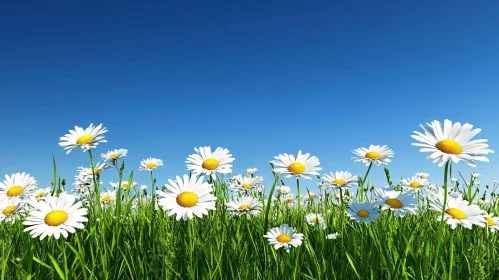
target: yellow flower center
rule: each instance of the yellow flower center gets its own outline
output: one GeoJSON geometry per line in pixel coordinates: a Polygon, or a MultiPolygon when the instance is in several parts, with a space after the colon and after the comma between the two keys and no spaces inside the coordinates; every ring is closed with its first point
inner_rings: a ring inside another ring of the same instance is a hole
{"type": "Polygon", "coordinates": [[[370,152],[369,152],[365,154],[365,158],[372,159],[380,159],[381,157],[381,155],[377,152],[372,151],[370,152]]]}
{"type": "Polygon", "coordinates": [[[314,194],[310,194],[309,197],[311,199],[313,199],[317,196],[314,194]]]}
{"type": "Polygon", "coordinates": [[[316,217],[315,217],[310,220],[314,223],[319,223],[320,221],[320,219],[316,217]]]}
{"type": "Polygon", "coordinates": [[[20,186],[14,186],[8,189],[7,194],[8,197],[12,197],[20,195],[24,190],[24,187],[20,186]]]}
{"type": "Polygon", "coordinates": [[[286,200],[286,202],[292,202],[293,198],[292,197],[288,197],[286,200]]]}
{"type": "Polygon", "coordinates": [[[196,205],[198,201],[198,196],[193,192],[186,191],[188,192],[183,192],[178,195],[176,199],[176,201],[180,206],[185,207],[192,207],[196,205]]]}
{"type": "Polygon", "coordinates": [[[126,190],[128,187],[128,183],[122,183],[122,188],[126,190]]]}
{"type": "Polygon", "coordinates": [[[148,169],[152,169],[156,167],[156,164],[152,162],[148,163],[147,164],[146,166],[148,169]]]}
{"type": "Polygon", "coordinates": [[[94,168],[94,172],[95,174],[99,174],[102,170],[101,168],[94,168]]]}
{"type": "Polygon", "coordinates": [[[35,198],[38,199],[45,196],[45,193],[43,192],[39,192],[36,196],[35,198]]]}
{"type": "Polygon", "coordinates": [[[217,168],[219,164],[218,160],[217,160],[213,158],[209,158],[211,159],[205,159],[207,160],[203,161],[202,166],[204,169],[210,170],[213,170],[217,168]]]}
{"type": "Polygon", "coordinates": [[[455,208],[450,208],[448,209],[444,212],[452,217],[452,218],[460,220],[465,219],[467,217],[465,213],[459,209],[455,208]]]}
{"type": "Polygon", "coordinates": [[[418,188],[422,185],[421,184],[417,182],[414,182],[410,183],[409,187],[414,188],[418,188]]]}
{"type": "Polygon", "coordinates": [[[102,201],[106,202],[109,202],[110,201],[110,197],[111,196],[107,195],[103,197],[102,200],[102,201]]]}
{"type": "Polygon", "coordinates": [[[7,216],[10,216],[16,209],[16,207],[14,206],[7,206],[3,211],[2,213],[7,216]]]}
{"type": "Polygon", "coordinates": [[[346,184],[346,181],[345,181],[341,179],[335,179],[332,183],[337,185],[341,185],[341,186],[346,184]]]}
{"type": "Polygon", "coordinates": [[[392,208],[402,208],[403,204],[401,201],[395,198],[392,198],[387,200],[384,202],[392,208]]]}
{"type": "Polygon", "coordinates": [[[239,206],[238,209],[241,210],[248,209],[252,209],[251,205],[247,204],[243,204],[239,206]]]}
{"type": "Polygon", "coordinates": [[[109,158],[114,159],[116,159],[118,156],[118,154],[114,153],[112,153],[109,157],[109,158]]]}
{"type": "Polygon", "coordinates": [[[369,216],[369,211],[365,210],[361,210],[357,212],[357,215],[360,217],[364,218],[368,216],[369,216]]]}
{"type": "Polygon", "coordinates": [[[487,222],[488,226],[494,226],[495,224],[493,220],[489,217],[484,217],[484,218],[487,222]]]}
{"type": "Polygon", "coordinates": [[[288,171],[293,173],[296,174],[300,174],[304,172],[305,171],[305,167],[302,163],[296,162],[295,162],[291,164],[287,167],[288,171]]]}
{"type": "Polygon", "coordinates": [[[461,145],[455,141],[453,140],[442,140],[436,144],[436,148],[443,152],[448,154],[452,154],[457,155],[462,153],[463,149],[461,145]]]}
{"type": "Polygon", "coordinates": [[[81,136],[77,139],[76,144],[79,145],[84,145],[89,143],[93,140],[93,136],[91,135],[85,135],[81,136]]]}
{"type": "Polygon", "coordinates": [[[45,223],[50,226],[58,226],[64,223],[68,218],[68,216],[66,212],[61,210],[55,210],[48,213],[45,218],[45,223]]]}
{"type": "Polygon", "coordinates": [[[244,184],[243,183],[241,187],[244,189],[249,189],[251,186],[251,184],[247,183],[244,184]]]}
{"type": "Polygon", "coordinates": [[[276,238],[278,242],[282,243],[286,243],[290,242],[292,238],[287,234],[281,234],[276,237],[276,238]]]}

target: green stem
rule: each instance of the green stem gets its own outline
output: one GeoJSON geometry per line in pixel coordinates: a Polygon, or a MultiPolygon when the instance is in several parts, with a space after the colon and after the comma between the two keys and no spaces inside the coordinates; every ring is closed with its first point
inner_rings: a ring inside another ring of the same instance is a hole
{"type": "Polygon", "coordinates": [[[264,234],[266,234],[268,229],[268,217],[271,204],[272,200],[272,196],[276,185],[279,180],[279,174],[277,174],[276,173],[274,182],[271,188],[270,193],[268,197],[268,200],[267,205],[265,209],[265,213],[264,228],[264,234]]]}
{"type": "Polygon", "coordinates": [[[372,161],[369,165],[369,166],[366,172],[364,177],[363,178],[362,183],[360,187],[361,188],[360,191],[360,201],[363,201],[364,193],[364,188],[363,188],[367,177],[370,171],[373,164],[373,163],[372,161]]]}
{"type": "Polygon", "coordinates": [[[445,211],[447,207],[447,198],[448,194],[447,191],[448,171],[450,163],[450,161],[446,161],[448,162],[445,164],[444,177],[444,199],[439,230],[437,236],[438,240],[437,241],[436,253],[434,263],[434,268],[436,268],[438,263],[441,241],[444,237],[442,232],[445,224],[444,219],[445,215],[445,211]]]}

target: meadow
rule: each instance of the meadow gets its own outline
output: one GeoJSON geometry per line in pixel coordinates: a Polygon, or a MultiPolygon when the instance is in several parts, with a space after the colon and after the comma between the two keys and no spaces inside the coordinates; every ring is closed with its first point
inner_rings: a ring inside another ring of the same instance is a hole
{"type": "Polygon", "coordinates": [[[39,188],[35,178],[25,173],[8,174],[0,185],[0,279],[357,279],[499,279],[499,253],[497,233],[499,222],[497,216],[496,182],[486,188],[490,197],[479,196],[478,173],[469,174],[469,178],[458,180],[452,170],[456,164],[476,165],[476,161],[488,162],[486,155],[494,152],[489,149],[485,139],[470,140],[480,132],[469,124],[453,123],[446,119],[421,125],[422,131],[412,135],[421,151],[442,168],[442,174],[431,175],[443,185],[430,184],[428,173],[418,173],[399,182],[392,182],[388,166],[394,153],[388,146],[371,146],[354,150],[353,160],[366,166],[366,173],[356,177],[347,171],[323,172],[317,157],[304,153],[278,155],[268,164],[275,177],[263,179],[255,168],[249,168],[245,174],[232,175],[233,156],[224,148],[199,147],[186,159],[186,173],[171,179],[163,186],[157,185],[154,171],[163,167],[162,159],[146,158],[140,164],[139,172],[149,172],[151,180],[149,186],[138,186],[134,181],[132,172],[125,174],[125,168],[136,163],[125,163],[127,149],[112,150],[97,156],[94,151],[105,139],[106,127],[91,125],[87,128],[76,127],[60,138],[59,145],[68,152],[81,150],[89,155],[88,167],[79,167],[70,192],[66,182],[60,180],[55,159],[52,188],[39,188]],[[369,174],[373,165],[385,166],[386,188],[375,188],[369,184],[369,174]],[[116,173],[116,181],[109,190],[100,179],[102,172],[116,173]],[[315,194],[299,186],[309,180],[317,180],[319,192],[315,194]],[[296,186],[285,186],[283,178],[296,178],[296,186]]]}

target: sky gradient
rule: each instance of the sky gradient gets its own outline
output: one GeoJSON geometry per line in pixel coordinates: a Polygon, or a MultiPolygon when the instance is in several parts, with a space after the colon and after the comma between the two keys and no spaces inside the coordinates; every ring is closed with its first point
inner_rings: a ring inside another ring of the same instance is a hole
{"type": "MultiPolygon", "coordinates": [[[[0,175],[25,172],[34,176],[41,187],[49,186],[52,179],[52,153],[56,159],[60,176],[72,184],[78,166],[89,166],[88,154],[78,149],[66,155],[62,147],[58,146],[59,138],[75,126],[86,127],[91,123],[104,125],[109,131],[106,135],[107,143],[99,144],[94,156],[119,147],[128,149],[125,172],[134,171],[137,183],[150,185],[149,173],[137,170],[141,160],[150,157],[161,158],[166,165],[155,171],[158,186],[167,183],[167,179],[186,174],[185,160],[196,146],[227,147],[235,157],[233,174],[243,173],[247,168],[256,167],[268,186],[273,182],[269,162],[278,154],[304,152],[318,157],[324,172],[349,171],[356,175],[364,174],[366,166],[351,159],[354,149],[372,144],[389,146],[396,153],[389,166],[394,184],[421,171],[429,173],[431,182],[442,183],[444,171],[411,144],[413,131],[422,131],[419,124],[448,118],[454,122],[469,123],[482,130],[475,139],[488,139],[491,150],[499,150],[498,110],[499,36],[499,1],[441,1],[352,1],[282,2],[224,1],[198,2],[174,1],[131,3],[124,1],[7,1],[0,10],[0,91],[2,98],[1,118],[0,175]]],[[[471,171],[480,172],[483,186],[499,179],[498,171],[499,156],[491,153],[489,163],[478,162],[477,169],[459,163],[453,167],[467,177],[471,171]]],[[[383,168],[374,166],[371,172],[371,182],[380,187],[386,185],[383,168]]],[[[118,181],[114,170],[103,173],[104,186],[109,189],[109,181],[118,181]]],[[[305,181],[302,186],[316,190],[317,179],[305,181]]],[[[295,187],[294,180],[284,180],[290,186],[295,187]]]]}

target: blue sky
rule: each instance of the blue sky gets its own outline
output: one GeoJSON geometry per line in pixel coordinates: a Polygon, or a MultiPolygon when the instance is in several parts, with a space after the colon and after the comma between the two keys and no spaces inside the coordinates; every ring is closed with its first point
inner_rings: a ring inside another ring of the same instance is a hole
{"type": "MultiPolygon", "coordinates": [[[[498,150],[499,137],[497,101],[499,64],[499,2],[487,1],[307,1],[295,2],[213,1],[207,2],[163,1],[151,2],[51,0],[47,1],[10,1],[3,3],[0,12],[0,91],[2,99],[1,119],[0,174],[27,172],[34,176],[41,186],[49,186],[52,176],[52,153],[56,158],[60,176],[72,183],[77,167],[89,165],[88,154],[76,149],[68,155],[58,145],[59,138],[75,126],[87,127],[91,123],[104,125],[110,131],[105,135],[108,142],[100,145],[94,153],[99,154],[115,148],[127,148],[126,172],[134,171],[138,184],[150,184],[148,172],[138,172],[139,161],[150,156],[164,160],[165,166],[155,172],[159,185],[167,183],[167,179],[186,173],[185,159],[198,146],[226,147],[235,155],[234,175],[256,166],[268,186],[272,178],[268,162],[278,154],[302,151],[318,157],[325,172],[345,170],[361,176],[367,167],[352,161],[352,150],[372,144],[387,145],[396,152],[390,167],[394,183],[419,171],[428,172],[432,182],[442,183],[443,171],[413,145],[412,130],[421,131],[419,124],[446,119],[472,124],[482,129],[477,138],[489,139],[490,149],[498,150]]],[[[480,172],[483,185],[497,179],[498,154],[491,154],[489,163],[479,162],[475,169],[461,163],[453,167],[467,176],[472,171],[480,172]]],[[[370,180],[378,187],[386,184],[382,167],[373,167],[370,180]]],[[[112,170],[102,176],[106,186],[117,178],[112,170]]],[[[301,184],[314,190],[317,179],[301,184]]]]}

